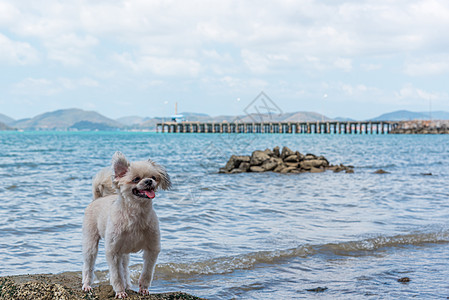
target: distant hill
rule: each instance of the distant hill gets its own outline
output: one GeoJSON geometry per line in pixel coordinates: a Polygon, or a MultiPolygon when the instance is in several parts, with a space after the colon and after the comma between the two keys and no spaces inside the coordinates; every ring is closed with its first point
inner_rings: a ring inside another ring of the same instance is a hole
{"type": "Polygon", "coordinates": [[[0,122],[8,125],[14,122],[15,120],[6,115],[0,113],[0,122]]]}
{"type": "Polygon", "coordinates": [[[138,124],[140,124],[150,119],[151,118],[147,118],[138,116],[125,116],[127,117],[123,117],[116,119],[116,121],[127,126],[132,126],[138,124]]]}
{"type": "Polygon", "coordinates": [[[355,120],[350,118],[342,117],[336,117],[334,118],[333,119],[333,120],[343,122],[352,122],[357,120],[355,120]]]}
{"type": "MultiPolygon", "coordinates": [[[[29,119],[15,120],[4,115],[0,114],[0,130],[5,130],[14,128],[28,130],[114,130],[118,129],[129,130],[156,130],[156,123],[171,121],[171,116],[147,118],[149,117],[129,116],[113,120],[93,111],[87,111],[80,109],[73,108],[71,109],[65,109],[44,113],[29,119]]],[[[181,113],[184,117],[186,121],[197,122],[265,122],[310,122],[336,120],[339,121],[354,121],[353,119],[345,118],[330,118],[320,113],[299,111],[280,114],[257,114],[233,116],[227,115],[212,116],[203,113],[185,112],[181,113]]],[[[430,120],[429,112],[415,112],[404,110],[397,111],[384,114],[370,120],[380,121],[423,120],[430,120]]],[[[441,111],[435,111],[431,113],[432,120],[449,120],[449,112],[441,111]]]]}
{"type": "MultiPolygon", "coordinates": [[[[430,118],[434,120],[449,120],[449,112],[443,111],[433,111],[435,112],[431,112],[430,114],[430,118]]],[[[427,113],[428,114],[429,116],[429,113],[427,113]]]]}
{"type": "Polygon", "coordinates": [[[14,129],[5,124],[6,123],[0,122],[0,131],[13,130],[14,130],[14,129]]]}
{"type": "Polygon", "coordinates": [[[438,120],[449,120],[449,112],[441,111],[437,111],[429,113],[430,112],[414,112],[406,110],[401,110],[383,114],[370,120],[379,121],[390,121],[413,120],[427,120],[431,119],[438,120]]]}
{"type": "Polygon", "coordinates": [[[87,121],[81,121],[74,124],[68,128],[69,130],[88,131],[110,131],[118,129],[116,128],[118,127],[113,127],[108,125],[104,123],[98,123],[87,121]]]}
{"type": "Polygon", "coordinates": [[[122,124],[114,120],[108,118],[94,111],[86,111],[74,108],[72,109],[63,109],[38,115],[30,119],[20,120],[12,124],[19,129],[36,130],[66,130],[75,124],[84,121],[99,124],[103,124],[106,126],[114,128],[123,128],[122,124]]]}

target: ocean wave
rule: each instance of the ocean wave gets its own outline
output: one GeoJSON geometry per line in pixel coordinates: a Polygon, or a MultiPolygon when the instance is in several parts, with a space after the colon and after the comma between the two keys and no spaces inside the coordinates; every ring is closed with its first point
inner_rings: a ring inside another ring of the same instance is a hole
{"type": "MultiPolygon", "coordinates": [[[[160,279],[169,279],[179,277],[188,277],[198,275],[213,275],[230,273],[236,270],[243,269],[251,269],[261,264],[277,264],[285,260],[296,258],[305,258],[317,255],[327,256],[330,258],[335,258],[335,256],[354,257],[373,255],[381,251],[385,251],[392,248],[397,248],[409,246],[420,246],[428,244],[434,244],[449,243],[449,230],[429,233],[414,233],[402,235],[388,236],[379,236],[362,240],[337,243],[330,243],[319,245],[302,245],[295,248],[280,250],[254,252],[228,257],[220,257],[197,262],[181,263],[166,263],[158,264],[156,268],[156,276],[160,279]]],[[[133,270],[137,271],[141,269],[141,264],[132,266],[133,270]]]]}

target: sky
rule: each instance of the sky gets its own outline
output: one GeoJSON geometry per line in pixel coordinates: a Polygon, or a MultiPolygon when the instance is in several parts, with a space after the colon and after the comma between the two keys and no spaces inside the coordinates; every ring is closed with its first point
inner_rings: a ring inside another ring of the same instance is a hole
{"type": "Polygon", "coordinates": [[[168,116],[174,113],[176,102],[179,111],[205,113],[211,115],[242,115],[262,90],[282,112],[311,111],[322,113],[330,117],[345,117],[365,119],[396,110],[428,111],[449,110],[449,0],[380,0],[376,1],[348,0],[315,1],[311,0],[231,1],[76,0],[72,1],[40,0],[0,0],[0,112],[15,119],[32,117],[45,112],[73,107],[96,111],[111,118],[135,115],[145,117],[168,116]]]}

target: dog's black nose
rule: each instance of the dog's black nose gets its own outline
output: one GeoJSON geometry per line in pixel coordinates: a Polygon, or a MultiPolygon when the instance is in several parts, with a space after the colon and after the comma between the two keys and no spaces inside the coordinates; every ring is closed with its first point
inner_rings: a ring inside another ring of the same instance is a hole
{"type": "Polygon", "coordinates": [[[153,182],[152,179],[147,179],[143,182],[147,185],[150,186],[152,186],[153,182]]]}

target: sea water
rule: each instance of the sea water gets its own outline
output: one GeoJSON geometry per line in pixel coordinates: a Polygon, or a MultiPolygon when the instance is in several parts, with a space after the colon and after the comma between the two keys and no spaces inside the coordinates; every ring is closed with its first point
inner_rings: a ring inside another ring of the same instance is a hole
{"type": "MultiPolygon", "coordinates": [[[[1,132],[0,140],[0,275],[44,273],[80,272],[82,266],[81,231],[84,209],[92,201],[91,178],[100,169],[109,165],[114,152],[120,150],[131,160],[151,159],[165,166],[173,181],[173,190],[158,193],[153,203],[160,220],[162,247],[155,273],[152,292],[183,291],[210,299],[280,299],[297,298],[348,299],[371,298],[375,299],[446,298],[449,292],[449,135],[330,135],[268,134],[183,134],[108,132],[1,132]],[[223,166],[232,154],[250,155],[253,150],[287,146],[293,150],[325,156],[332,164],[354,165],[355,173],[281,174],[271,173],[218,174],[218,169],[223,166]],[[402,277],[411,278],[409,283],[397,282],[402,277]],[[384,169],[388,174],[374,174],[377,169],[384,169]]],[[[96,264],[98,281],[106,280],[108,275],[103,243],[96,264]]],[[[131,256],[132,281],[135,286],[142,267],[141,253],[131,256]]]]}

